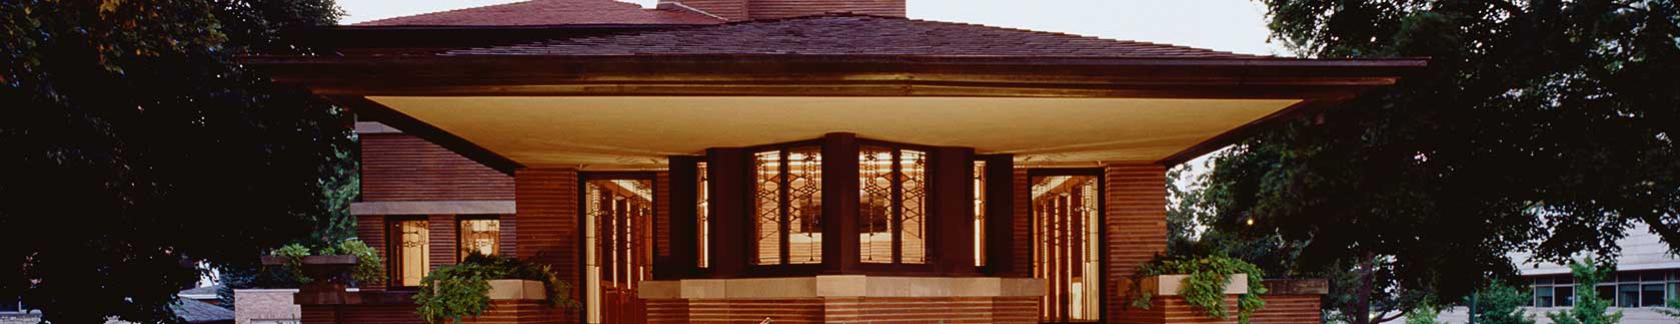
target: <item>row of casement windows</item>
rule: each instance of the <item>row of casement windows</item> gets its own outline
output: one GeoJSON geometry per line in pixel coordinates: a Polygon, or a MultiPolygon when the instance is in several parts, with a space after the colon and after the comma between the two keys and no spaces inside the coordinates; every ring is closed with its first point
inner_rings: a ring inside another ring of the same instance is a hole
{"type": "MultiPolygon", "coordinates": [[[[1619,272],[1595,286],[1599,298],[1613,302],[1612,306],[1625,308],[1648,307],[1663,307],[1669,299],[1680,298],[1680,271],[1662,270],[1664,271],[1633,271],[1619,272]]],[[[1566,275],[1532,277],[1528,279],[1533,289],[1531,307],[1570,307],[1574,305],[1575,297],[1575,286],[1572,278],[1566,275]]]]}
{"type": "MultiPolygon", "coordinates": [[[[392,286],[408,287],[417,286],[430,270],[431,234],[431,221],[425,218],[415,217],[391,217],[388,221],[390,230],[387,235],[388,267],[391,272],[392,286]]],[[[473,254],[498,255],[500,248],[500,219],[495,216],[460,216],[455,219],[457,259],[462,260],[473,254]]]]}
{"type": "MultiPolygon", "coordinates": [[[[822,262],[822,151],[820,146],[803,146],[754,153],[753,242],[756,252],[752,256],[753,264],[765,265],[784,264],[813,264],[822,262]]],[[[927,261],[928,154],[922,151],[880,146],[863,146],[859,152],[859,229],[860,261],[866,263],[922,264],[927,261]]],[[[700,162],[697,174],[697,228],[698,267],[709,267],[709,200],[707,164],[700,162]]],[[[974,253],[976,266],[984,266],[985,190],[984,161],[974,161],[974,253]]]]}

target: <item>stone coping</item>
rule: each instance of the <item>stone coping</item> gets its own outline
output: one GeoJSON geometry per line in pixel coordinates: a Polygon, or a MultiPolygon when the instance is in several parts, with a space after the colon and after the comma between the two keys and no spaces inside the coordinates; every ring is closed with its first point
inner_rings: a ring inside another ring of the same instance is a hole
{"type": "Polygon", "coordinates": [[[544,285],[541,281],[512,279],[498,279],[489,281],[490,289],[487,294],[491,300],[513,300],[546,299],[546,290],[544,285]]]}
{"type": "Polygon", "coordinates": [[[465,200],[463,201],[375,201],[353,202],[350,207],[351,215],[415,215],[438,214],[515,214],[517,209],[515,201],[511,200],[465,200]]]}
{"type": "Polygon", "coordinates": [[[826,276],[782,278],[692,279],[643,282],[639,290],[639,297],[643,299],[761,299],[794,298],[852,297],[1009,297],[1042,295],[1042,280],[1033,278],[967,277],[897,277],[854,275],[828,275],[826,276]]]}
{"type": "Polygon", "coordinates": [[[1275,295],[1323,295],[1328,294],[1329,286],[1328,279],[1316,278],[1314,279],[1272,279],[1264,280],[1263,283],[1268,289],[1268,294],[1275,295]]]}
{"type": "MultiPolygon", "coordinates": [[[[1158,275],[1143,278],[1140,287],[1144,290],[1156,296],[1177,296],[1182,285],[1182,281],[1190,275],[1158,275]]],[[[1247,274],[1233,274],[1226,285],[1224,293],[1230,295],[1235,295],[1246,294],[1248,290],[1247,274]]],[[[1120,289],[1129,291],[1130,287],[1129,279],[1122,279],[1120,289]]]]}

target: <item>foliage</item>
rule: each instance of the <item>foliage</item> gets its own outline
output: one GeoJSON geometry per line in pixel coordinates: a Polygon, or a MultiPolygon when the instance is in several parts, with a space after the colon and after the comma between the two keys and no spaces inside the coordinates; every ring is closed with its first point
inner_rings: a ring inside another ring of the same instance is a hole
{"type": "Polygon", "coordinates": [[[1615,268],[1613,264],[1596,262],[1590,257],[1582,261],[1571,261],[1570,266],[1572,274],[1575,279],[1575,300],[1572,309],[1546,314],[1555,324],[1612,324],[1619,323],[1623,315],[1622,311],[1607,312],[1613,302],[1600,297],[1596,289],[1598,283],[1615,273],[1615,268]]]}
{"type": "Polygon", "coordinates": [[[459,264],[437,268],[424,277],[414,299],[419,306],[417,312],[429,322],[434,323],[449,320],[459,323],[463,317],[475,317],[482,314],[490,305],[488,280],[501,279],[518,279],[542,281],[545,287],[547,305],[551,307],[577,307],[577,303],[569,298],[571,286],[567,282],[561,281],[548,265],[533,264],[506,257],[482,255],[475,253],[459,264]]]}
{"type": "Polygon", "coordinates": [[[1406,310],[1429,306],[1426,302],[1430,296],[1428,292],[1404,288],[1400,286],[1395,274],[1393,258],[1384,256],[1374,256],[1367,258],[1342,260],[1321,270],[1317,274],[1329,280],[1330,288],[1321,307],[1331,310],[1329,317],[1346,323],[1384,323],[1405,316],[1406,310]]]}
{"type": "Polygon", "coordinates": [[[1424,303],[1406,313],[1405,318],[1405,324],[1444,324],[1437,321],[1440,312],[1441,311],[1434,306],[1426,303],[1424,303]]]}
{"type": "Polygon", "coordinates": [[[1266,235],[1253,231],[1245,226],[1237,229],[1203,226],[1217,221],[1216,207],[1206,199],[1220,196],[1224,187],[1206,187],[1207,174],[1191,177],[1188,172],[1192,165],[1186,164],[1169,170],[1167,187],[1170,204],[1167,213],[1169,228],[1168,255],[1186,257],[1218,255],[1231,257],[1255,264],[1265,273],[1275,277],[1309,277],[1329,279],[1330,289],[1322,305],[1327,319],[1350,323],[1369,322],[1385,322],[1405,315],[1404,311],[1415,307],[1429,292],[1401,288],[1394,275],[1391,258],[1373,257],[1366,259],[1347,259],[1319,268],[1296,268],[1297,260],[1305,241],[1287,240],[1276,234],[1266,235]]]}
{"type": "Polygon", "coordinates": [[[1239,323],[1247,324],[1252,313],[1264,307],[1265,301],[1259,296],[1266,292],[1263,282],[1264,274],[1257,266],[1240,260],[1222,256],[1178,257],[1157,256],[1149,262],[1143,265],[1131,280],[1133,286],[1130,290],[1132,307],[1148,308],[1153,295],[1141,288],[1141,283],[1145,277],[1174,274],[1188,275],[1181,283],[1179,294],[1193,307],[1210,317],[1224,319],[1228,317],[1225,307],[1225,290],[1231,276],[1237,274],[1247,274],[1248,291],[1238,299],[1239,323]]]}
{"type": "Polygon", "coordinates": [[[1520,307],[1528,306],[1532,300],[1532,296],[1527,292],[1515,286],[1495,283],[1488,286],[1476,294],[1473,300],[1465,300],[1467,306],[1473,303],[1475,322],[1489,324],[1534,324],[1535,320],[1532,315],[1527,314],[1520,307]]]}
{"type": "Polygon", "coordinates": [[[1665,308],[1657,309],[1656,311],[1661,314],[1671,317],[1680,317],[1680,299],[1668,299],[1665,305],[1665,308]]]}
{"type": "Polygon", "coordinates": [[[61,323],[104,322],[109,316],[132,322],[178,321],[169,306],[177,300],[176,292],[197,283],[202,263],[251,265],[267,250],[307,235],[326,217],[335,217],[322,185],[341,183],[353,148],[349,115],[300,89],[278,86],[234,61],[238,55],[255,52],[308,53],[277,31],[291,27],[333,25],[339,15],[331,0],[96,0],[92,1],[0,0],[0,153],[0,227],[44,234],[0,236],[0,277],[0,295],[20,295],[24,302],[43,311],[45,321],[61,323]]]}
{"type": "Polygon", "coordinates": [[[1274,37],[1301,56],[1324,58],[1430,57],[1430,65],[1393,86],[1374,90],[1331,109],[1310,113],[1259,133],[1218,154],[1206,185],[1214,221],[1205,224],[1231,234],[1280,237],[1287,242],[1304,242],[1295,269],[1318,269],[1379,256],[1388,257],[1398,287],[1455,300],[1492,281],[1515,277],[1516,267],[1508,252],[1531,252],[1534,261],[1563,262],[1583,250],[1607,257],[1617,253],[1616,241],[1637,223],[1644,223],[1673,248],[1680,247],[1680,127],[1680,10],[1671,0],[1587,0],[1583,1],[1264,0],[1274,37]]]}

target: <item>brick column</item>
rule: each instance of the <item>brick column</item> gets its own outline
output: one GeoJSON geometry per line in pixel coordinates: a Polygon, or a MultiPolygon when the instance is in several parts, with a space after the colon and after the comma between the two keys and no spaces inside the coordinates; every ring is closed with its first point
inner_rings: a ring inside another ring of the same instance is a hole
{"type": "Polygon", "coordinates": [[[1119,323],[1165,323],[1168,306],[1163,300],[1157,299],[1154,306],[1146,310],[1128,309],[1129,301],[1120,296],[1121,281],[1136,273],[1139,267],[1157,254],[1165,253],[1167,242],[1166,205],[1166,166],[1150,164],[1117,164],[1107,166],[1104,171],[1105,207],[1104,223],[1108,256],[1104,289],[1107,296],[1107,320],[1119,323]]]}
{"type": "MultiPolygon", "coordinates": [[[[572,169],[522,169],[515,172],[516,229],[517,245],[514,250],[516,258],[549,265],[564,280],[572,284],[574,300],[581,300],[583,281],[581,274],[582,251],[581,247],[578,197],[579,181],[578,171],[572,169]]],[[[559,323],[574,323],[582,320],[578,311],[554,312],[550,318],[557,319],[559,323]]]]}

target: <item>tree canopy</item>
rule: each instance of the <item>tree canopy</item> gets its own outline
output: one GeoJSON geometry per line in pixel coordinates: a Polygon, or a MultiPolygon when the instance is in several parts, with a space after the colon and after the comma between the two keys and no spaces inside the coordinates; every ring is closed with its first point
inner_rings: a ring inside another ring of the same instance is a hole
{"type": "Polygon", "coordinates": [[[353,142],[348,115],[302,91],[276,86],[237,63],[238,55],[255,52],[307,53],[279,36],[283,28],[332,25],[339,14],[331,0],[112,0],[94,1],[0,0],[0,153],[0,227],[12,232],[0,240],[0,296],[20,295],[25,304],[44,311],[45,320],[58,323],[96,323],[112,316],[135,322],[169,322],[179,320],[169,309],[178,291],[198,281],[202,264],[250,264],[268,248],[343,226],[343,215],[333,199],[353,176],[353,142]]]}
{"type": "Polygon", "coordinates": [[[1386,259],[1400,288],[1432,291],[1442,300],[1456,300],[1489,283],[1485,278],[1511,278],[1517,269],[1508,252],[1532,252],[1535,261],[1564,262],[1584,251],[1610,257],[1619,251],[1614,242],[1642,222],[1672,247],[1680,245],[1680,114],[1680,9],[1670,0],[1387,0],[1260,0],[1268,9],[1273,38],[1302,56],[1324,58],[1430,57],[1429,67],[1392,87],[1376,90],[1333,108],[1258,134],[1215,156],[1205,185],[1213,226],[1229,233],[1260,237],[1277,235],[1287,242],[1303,242],[1296,267],[1309,270],[1378,256],[1386,259]]]}

